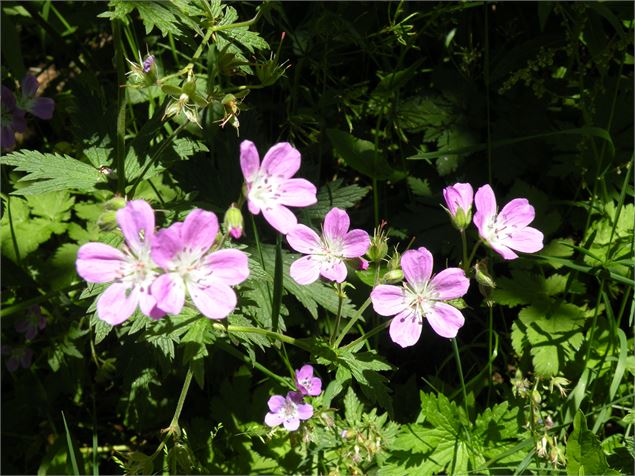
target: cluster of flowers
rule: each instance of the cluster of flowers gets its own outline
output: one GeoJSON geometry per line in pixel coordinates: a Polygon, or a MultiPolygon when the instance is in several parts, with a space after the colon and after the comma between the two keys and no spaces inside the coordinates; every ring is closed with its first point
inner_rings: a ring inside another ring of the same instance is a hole
{"type": "Polygon", "coordinates": [[[12,91],[3,85],[1,87],[0,101],[1,121],[1,145],[2,149],[9,150],[15,146],[15,132],[21,133],[26,130],[26,111],[41,119],[48,120],[52,118],[55,105],[53,99],[45,97],[37,97],[36,94],[40,84],[34,76],[27,74],[22,81],[21,86],[21,96],[17,99],[12,91]]]}
{"type": "Polygon", "coordinates": [[[307,420],[313,416],[313,408],[311,404],[303,402],[306,396],[319,396],[322,390],[322,385],[321,380],[313,375],[313,367],[307,364],[295,372],[295,384],[297,391],[289,391],[285,397],[278,395],[272,395],[268,401],[268,406],[270,410],[265,417],[265,422],[269,427],[274,427],[282,424],[287,431],[294,431],[298,429],[301,421],[307,420]]]}
{"type": "MultiPolygon", "coordinates": [[[[34,305],[29,308],[24,317],[16,321],[14,325],[15,330],[22,335],[27,342],[32,341],[39,333],[45,329],[47,322],[38,305],[34,305]]],[[[3,344],[0,348],[0,354],[9,356],[4,363],[10,372],[15,372],[19,367],[26,368],[30,367],[34,353],[32,349],[26,345],[11,346],[3,344]]]]}

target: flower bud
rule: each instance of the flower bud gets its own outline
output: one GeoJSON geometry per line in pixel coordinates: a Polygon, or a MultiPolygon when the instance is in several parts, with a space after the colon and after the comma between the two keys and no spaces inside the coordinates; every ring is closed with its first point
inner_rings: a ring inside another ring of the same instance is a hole
{"type": "Polygon", "coordinates": [[[487,258],[479,261],[474,265],[475,278],[479,285],[489,288],[496,288],[495,282],[488,272],[487,258]]]}
{"type": "Polygon", "coordinates": [[[388,269],[392,271],[392,270],[396,270],[400,269],[401,257],[400,252],[399,254],[395,248],[395,250],[393,254],[388,262],[388,269]]]}
{"type": "Polygon", "coordinates": [[[373,236],[371,239],[371,244],[367,253],[369,260],[376,263],[380,261],[387,255],[388,251],[388,246],[386,234],[384,229],[386,222],[382,221],[379,226],[375,228],[373,236]]]}
{"type": "Polygon", "coordinates": [[[384,282],[389,283],[397,283],[402,281],[404,277],[403,271],[400,269],[394,269],[384,274],[383,278],[382,278],[384,282]]]}
{"type": "Polygon", "coordinates": [[[444,189],[443,194],[447,206],[447,210],[450,215],[453,224],[457,229],[463,231],[471,224],[472,216],[473,190],[470,184],[458,183],[444,189]]]}
{"type": "Polygon", "coordinates": [[[234,239],[238,239],[242,236],[244,223],[243,217],[241,212],[239,208],[232,204],[225,214],[223,223],[225,228],[234,239]]]}

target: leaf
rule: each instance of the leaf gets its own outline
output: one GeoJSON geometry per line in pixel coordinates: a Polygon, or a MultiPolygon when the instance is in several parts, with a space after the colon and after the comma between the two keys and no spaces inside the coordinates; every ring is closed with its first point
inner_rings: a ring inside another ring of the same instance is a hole
{"type": "Polygon", "coordinates": [[[19,254],[20,259],[23,259],[36,250],[43,243],[49,239],[53,231],[50,222],[41,218],[31,218],[29,208],[26,201],[17,197],[13,197],[9,198],[5,196],[3,199],[5,206],[4,213],[0,222],[3,231],[0,235],[0,245],[3,256],[17,263],[19,254]]]}
{"type": "Polygon", "coordinates": [[[415,177],[408,177],[407,182],[413,194],[418,196],[427,197],[433,195],[430,189],[430,185],[428,179],[423,180],[415,177]]]}
{"type": "Polygon", "coordinates": [[[93,167],[70,157],[51,153],[44,154],[36,151],[20,150],[5,156],[0,157],[0,164],[15,166],[15,170],[21,172],[28,172],[25,176],[19,179],[17,183],[30,182],[25,186],[16,190],[12,194],[21,195],[41,194],[48,192],[68,190],[77,190],[89,193],[95,189],[96,185],[107,181],[106,176],[93,167]]]}
{"type": "Polygon", "coordinates": [[[188,326],[187,331],[180,341],[184,348],[183,361],[183,365],[186,366],[192,361],[201,359],[209,354],[206,346],[216,341],[215,333],[213,332],[212,321],[202,316],[188,326]]]}
{"type": "Polygon", "coordinates": [[[492,297],[497,304],[513,307],[522,304],[526,304],[541,303],[550,297],[563,292],[566,286],[567,276],[555,274],[546,278],[542,276],[525,271],[513,270],[511,278],[499,278],[496,282],[496,287],[492,292],[492,297]]]}
{"type": "Polygon", "coordinates": [[[304,209],[303,212],[310,218],[318,219],[322,220],[327,213],[333,208],[347,209],[355,205],[369,193],[371,187],[362,187],[355,184],[342,186],[343,180],[341,178],[328,183],[321,187],[317,194],[317,203],[304,209]]]}
{"type": "Polygon", "coordinates": [[[375,351],[361,352],[354,354],[352,352],[341,350],[338,354],[337,360],[342,365],[349,370],[354,380],[359,384],[362,391],[366,397],[372,402],[376,402],[392,412],[392,400],[390,396],[390,389],[386,384],[389,380],[377,372],[394,368],[375,353],[375,351]]]}
{"type": "Polygon", "coordinates": [[[364,409],[362,404],[353,391],[352,387],[349,387],[343,401],[345,410],[344,409],[345,418],[349,425],[354,428],[358,426],[361,421],[362,416],[364,409]]]}
{"type": "Polygon", "coordinates": [[[31,214],[42,218],[49,222],[49,226],[52,232],[56,234],[60,234],[65,232],[67,228],[66,222],[71,218],[71,210],[74,204],[75,200],[68,192],[63,191],[34,195],[28,195],[26,198],[27,202],[31,209],[31,214]]]}
{"type": "Polygon", "coordinates": [[[405,177],[407,173],[393,169],[379,151],[375,151],[375,147],[372,142],[357,138],[348,133],[334,129],[327,129],[327,135],[335,150],[343,159],[348,165],[357,171],[373,179],[399,181],[405,177]]]}
{"type": "Polygon", "coordinates": [[[569,436],[566,447],[567,471],[568,475],[593,475],[597,474],[608,475],[619,474],[619,472],[612,470],[609,466],[599,441],[595,434],[588,430],[586,422],[586,417],[579,409],[574,418],[573,424],[574,430],[569,436]]]}

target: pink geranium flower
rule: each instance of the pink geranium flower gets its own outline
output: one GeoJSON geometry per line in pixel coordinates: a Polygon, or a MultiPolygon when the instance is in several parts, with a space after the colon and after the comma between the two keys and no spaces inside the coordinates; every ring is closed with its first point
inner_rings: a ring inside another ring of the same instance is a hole
{"type": "Polygon", "coordinates": [[[189,213],[184,222],[180,222],[158,232],[152,244],[152,256],[155,262],[167,272],[156,279],[152,285],[152,294],[157,300],[158,307],[165,312],[176,315],[180,313],[184,305],[186,289],[199,311],[208,318],[217,319],[225,318],[237,305],[237,296],[231,287],[244,281],[249,276],[248,259],[244,252],[233,249],[224,249],[207,254],[216,239],[219,229],[217,217],[214,213],[199,209],[195,209],[189,213]]]}
{"type": "Polygon", "coordinates": [[[322,238],[306,225],[296,225],[287,235],[287,240],[292,248],[297,251],[308,255],[297,260],[290,266],[290,274],[295,281],[303,285],[312,283],[321,275],[330,280],[340,283],[346,279],[347,271],[345,259],[359,258],[367,252],[370,245],[370,239],[368,233],[360,229],[349,230],[350,222],[349,215],[343,210],[334,207],[327,214],[324,221],[322,238]]]}
{"type": "Polygon", "coordinates": [[[322,387],[321,379],[313,376],[313,366],[306,364],[300,370],[296,370],[295,381],[296,386],[302,395],[318,396],[321,392],[321,385],[322,387]]]}
{"type": "Polygon", "coordinates": [[[274,395],[269,399],[268,404],[270,410],[265,417],[265,422],[268,426],[273,427],[282,424],[289,431],[294,431],[299,428],[300,420],[306,420],[312,417],[313,413],[313,409],[312,405],[303,403],[303,397],[301,393],[290,391],[285,398],[279,395],[274,395]]]}
{"type": "Polygon", "coordinates": [[[459,230],[463,230],[469,225],[472,216],[473,190],[471,185],[467,183],[457,183],[453,185],[446,187],[443,191],[444,198],[453,223],[459,230]]]}
{"type": "Polygon", "coordinates": [[[443,301],[460,298],[468,291],[469,280],[461,268],[449,268],[432,277],[433,259],[432,255],[426,248],[422,247],[417,250],[406,251],[401,258],[401,265],[406,281],[403,286],[385,285],[377,285],[370,294],[375,312],[383,316],[395,316],[391,323],[389,332],[392,340],[403,348],[414,345],[420,337],[424,316],[435,332],[443,337],[452,338],[456,336],[459,328],[464,325],[464,318],[460,311],[443,301]]]}
{"type": "Polygon", "coordinates": [[[55,106],[55,103],[53,99],[46,97],[37,97],[36,95],[39,88],[39,84],[37,80],[34,76],[27,74],[22,81],[22,96],[19,104],[21,108],[41,119],[47,120],[52,118],[55,106]]]}
{"type": "Polygon", "coordinates": [[[97,283],[113,282],[97,300],[97,313],[99,318],[112,325],[120,324],[129,318],[138,306],[144,314],[154,318],[162,317],[165,313],[157,308],[155,299],[150,293],[150,286],[158,274],[150,254],[150,247],[153,240],[155,222],[153,210],[148,203],[142,200],[134,200],[127,203],[125,207],[117,211],[116,217],[127,244],[122,251],[102,243],[88,243],[79,248],[76,264],[78,274],[88,282],[97,283]]]}
{"type": "Polygon", "coordinates": [[[475,198],[476,212],[473,219],[481,237],[485,243],[507,260],[516,259],[518,255],[513,250],[529,253],[536,252],[543,248],[543,234],[538,230],[527,225],[532,222],[535,216],[535,211],[525,198],[512,199],[497,215],[496,199],[492,188],[488,185],[483,185],[476,193],[475,198]]]}
{"type": "Polygon", "coordinates": [[[257,215],[262,211],[264,218],[277,230],[283,234],[287,234],[297,223],[297,218],[286,206],[301,207],[309,206],[317,202],[315,186],[305,179],[291,178],[300,168],[301,158],[300,153],[288,143],[279,143],[271,147],[260,164],[259,154],[253,142],[244,140],[241,144],[240,164],[246,183],[247,190],[248,208],[252,214],[257,215]]]}

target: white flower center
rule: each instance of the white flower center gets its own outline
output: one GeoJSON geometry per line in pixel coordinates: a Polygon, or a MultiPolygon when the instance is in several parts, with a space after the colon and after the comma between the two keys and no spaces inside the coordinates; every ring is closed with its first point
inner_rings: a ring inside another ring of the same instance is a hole
{"type": "Polygon", "coordinates": [[[328,237],[324,236],[321,241],[319,250],[314,254],[321,263],[329,267],[334,266],[339,263],[344,259],[343,254],[343,243],[341,239],[331,239],[328,237]]]}
{"type": "Polygon", "coordinates": [[[146,291],[152,282],[158,275],[154,263],[151,258],[149,246],[145,246],[139,250],[139,255],[135,256],[124,246],[124,252],[126,256],[126,262],[122,267],[120,272],[121,274],[119,280],[131,287],[139,286],[142,292],[146,291]]]}
{"type": "Polygon", "coordinates": [[[427,281],[421,285],[415,286],[404,283],[405,295],[405,300],[408,307],[413,310],[417,317],[421,320],[422,316],[426,316],[434,307],[439,295],[429,281],[427,281]]]}
{"type": "Polygon", "coordinates": [[[281,416],[286,420],[291,419],[297,418],[297,406],[291,399],[286,399],[285,403],[280,411],[281,416]]]}
{"type": "Polygon", "coordinates": [[[250,189],[248,193],[248,197],[255,205],[261,209],[270,209],[279,204],[281,193],[280,189],[284,180],[282,177],[270,176],[258,173],[251,184],[250,189]]]}

